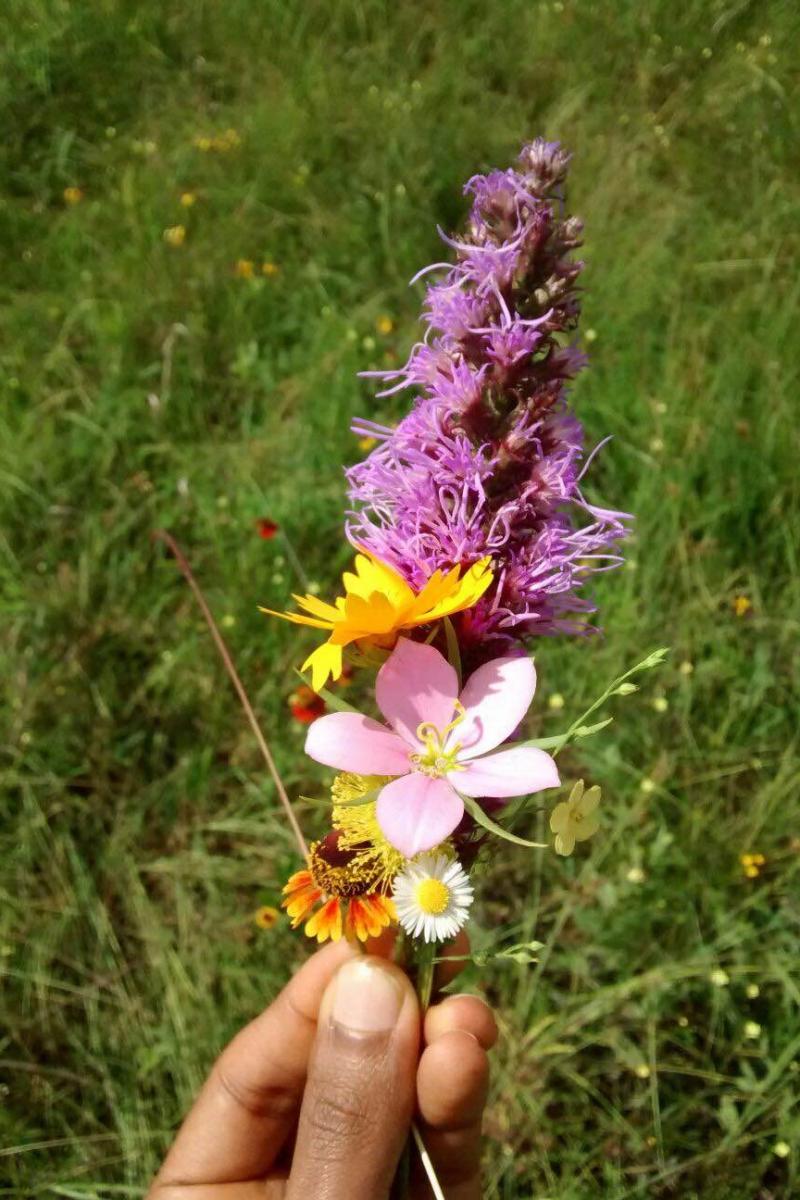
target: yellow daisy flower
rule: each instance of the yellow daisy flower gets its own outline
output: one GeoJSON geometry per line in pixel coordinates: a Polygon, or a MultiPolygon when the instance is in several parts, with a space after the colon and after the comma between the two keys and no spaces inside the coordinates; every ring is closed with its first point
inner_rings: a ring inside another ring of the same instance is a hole
{"type": "Polygon", "coordinates": [[[555,850],[559,855],[571,855],[576,843],[586,840],[594,834],[599,826],[599,817],[595,814],[601,798],[601,789],[595,785],[585,792],[583,779],[575,783],[567,800],[560,803],[554,809],[550,819],[550,829],[555,835],[555,850]]]}
{"type": "Polygon", "coordinates": [[[355,558],[355,572],[345,572],[343,576],[345,595],[338,597],[332,606],[311,595],[292,597],[305,613],[278,612],[262,607],[262,612],[299,624],[330,631],[329,639],[311,654],[303,664],[303,670],[311,669],[313,687],[318,692],[330,677],[338,680],[343,670],[343,647],[354,643],[361,647],[391,649],[402,631],[424,625],[473,606],[491,584],[493,576],[488,557],[482,559],[463,572],[458,565],[446,572],[436,570],[417,594],[395,570],[366,551],[362,551],[355,558]]]}
{"type": "Polygon", "coordinates": [[[273,928],[280,919],[280,911],[273,906],[265,905],[257,909],[253,916],[253,920],[258,927],[263,930],[269,930],[273,928]]]}

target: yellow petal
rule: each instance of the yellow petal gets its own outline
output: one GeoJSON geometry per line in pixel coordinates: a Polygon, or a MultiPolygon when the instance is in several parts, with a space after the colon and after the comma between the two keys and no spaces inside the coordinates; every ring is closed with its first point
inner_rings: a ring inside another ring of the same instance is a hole
{"type": "Polygon", "coordinates": [[[397,614],[395,606],[385,594],[376,591],[365,598],[352,594],[348,594],[345,617],[346,622],[354,637],[364,637],[373,634],[384,634],[397,628],[397,614]]]}
{"type": "Polygon", "coordinates": [[[342,670],[342,650],[340,646],[335,645],[330,642],[326,642],[313,651],[301,666],[304,671],[310,668],[312,673],[312,687],[318,693],[330,676],[335,680],[341,676],[342,670]]]}
{"type": "Polygon", "coordinates": [[[395,608],[404,607],[413,601],[414,593],[405,580],[387,564],[383,563],[367,552],[357,554],[355,561],[356,574],[348,573],[343,576],[347,592],[367,599],[372,593],[379,592],[388,597],[395,608]]]}
{"type": "Polygon", "coordinates": [[[555,837],[554,847],[557,854],[564,856],[569,856],[574,849],[575,839],[571,832],[566,832],[555,837]]]}
{"type": "Polygon", "coordinates": [[[415,599],[413,608],[415,614],[426,613],[444,600],[452,596],[458,581],[460,572],[458,566],[445,573],[438,569],[429,577],[415,599]]]}
{"type": "Polygon", "coordinates": [[[601,798],[601,790],[599,786],[595,785],[583,794],[579,803],[576,807],[582,817],[587,817],[597,809],[601,798]]]}
{"type": "Polygon", "coordinates": [[[572,830],[573,839],[577,842],[582,842],[588,839],[596,832],[599,827],[600,821],[598,816],[591,816],[573,825],[572,830]]]}
{"type": "Polygon", "coordinates": [[[335,622],[339,616],[339,611],[336,607],[321,600],[317,597],[312,595],[301,596],[299,595],[292,595],[297,605],[321,619],[331,623],[335,622]]]}
{"type": "Polygon", "coordinates": [[[272,615],[295,624],[326,630],[330,629],[330,622],[323,621],[315,618],[308,617],[302,614],[277,611],[259,605],[259,611],[268,615],[272,615]]]}
{"type": "Polygon", "coordinates": [[[571,814],[568,802],[560,802],[554,809],[550,818],[550,828],[553,833],[560,833],[564,831],[569,827],[571,814]]]}
{"type": "Polygon", "coordinates": [[[490,568],[490,559],[487,557],[472,565],[457,585],[452,578],[457,567],[445,577],[451,593],[442,597],[417,619],[417,623],[423,623],[422,618],[429,621],[469,608],[484,594],[492,582],[493,574],[490,568]]]}
{"type": "Polygon", "coordinates": [[[568,797],[568,804],[575,806],[580,802],[584,792],[584,783],[583,779],[579,779],[573,786],[568,797]]]}

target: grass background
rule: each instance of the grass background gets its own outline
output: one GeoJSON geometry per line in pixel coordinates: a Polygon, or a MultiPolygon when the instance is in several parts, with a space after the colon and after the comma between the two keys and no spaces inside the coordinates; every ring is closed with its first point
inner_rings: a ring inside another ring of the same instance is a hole
{"type": "Polygon", "coordinates": [[[281,604],[298,582],[284,542],[259,540],[253,522],[265,515],[281,524],[308,578],[329,592],[344,562],[341,465],[360,455],[348,421],[356,413],[394,420],[404,401],[377,401],[356,370],[403,360],[416,333],[421,289],[405,282],[440,253],[435,225],[455,230],[464,213],[460,184],[476,170],[507,164],[531,135],[559,137],[575,151],[570,200],[588,225],[584,329],[593,361],[574,396],[592,439],[616,435],[592,470],[591,495],[638,515],[626,567],[597,584],[605,638],[541,643],[538,728],[557,733],[612,676],[659,644],[673,647],[668,663],[614,710],[618,720],[565,764],[604,787],[604,829],[569,862],[507,847],[483,885],[478,925],[547,943],[538,968],[488,967],[480,980],[497,1006],[503,1033],[488,1124],[486,1196],[573,1200],[589,1197],[788,1197],[797,1193],[799,1007],[798,674],[798,233],[796,8],[744,0],[385,3],[381,0],[137,3],[9,0],[1,16],[0,440],[3,728],[0,869],[0,1196],[138,1196],[218,1047],[274,993],[307,948],[283,926],[265,934],[252,924],[252,909],[275,898],[296,857],[250,736],[177,570],[148,540],[154,527],[169,525],[185,546],[229,639],[292,793],[308,793],[319,779],[286,708],[299,646],[294,632],[258,616],[256,602],[281,604]],[[759,878],[745,879],[739,854],[765,854],[759,878]],[[237,276],[238,260],[254,263],[254,279],[237,276]],[[163,235],[183,224],[182,246],[163,235]]]}

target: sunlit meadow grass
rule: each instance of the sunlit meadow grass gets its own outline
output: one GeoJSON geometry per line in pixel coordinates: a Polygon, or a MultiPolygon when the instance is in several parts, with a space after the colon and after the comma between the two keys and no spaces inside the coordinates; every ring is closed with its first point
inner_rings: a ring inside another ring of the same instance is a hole
{"type": "MultiPolygon", "coordinates": [[[[796,12],[790,4],[623,2],[384,4],[374,0],[193,4],[11,0],[2,23],[0,434],[4,822],[0,882],[1,1025],[0,1196],[137,1197],[219,1046],[272,996],[307,949],[284,925],[262,932],[251,913],[274,898],[297,858],[251,738],[176,567],[149,543],[152,529],[168,525],[183,543],[217,613],[294,795],[313,793],[318,776],[286,707],[299,647],[296,634],[259,616],[257,602],[280,607],[298,582],[285,534],[308,580],[329,591],[343,563],[341,465],[363,453],[347,426],[355,412],[394,420],[404,401],[377,402],[355,371],[402,361],[416,333],[420,290],[405,281],[440,253],[434,227],[456,228],[464,213],[459,184],[475,170],[508,163],[527,136],[559,137],[575,151],[571,203],[588,224],[584,333],[593,362],[575,396],[592,438],[616,435],[592,469],[591,495],[638,514],[626,566],[598,586],[604,638],[541,643],[538,727],[556,733],[613,675],[659,644],[672,646],[669,663],[611,709],[616,722],[566,760],[564,774],[603,785],[603,830],[569,862],[505,847],[481,885],[477,939],[539,937],[547,946],[537,967],[491,967],[467,980],[488,990],[503,1028],[487,1125],[487,1197],[787,1198],[798,1193],[797,1053],[800,1049],[798,758],[798,238],[796,12]],[[263,541],[254,523],[274,519],[284,533],[263,541]],[[764,854],[755,876],[739,856],[764,854]]],[[[310,833],[319,810],[299,806],[310,833]]]]}

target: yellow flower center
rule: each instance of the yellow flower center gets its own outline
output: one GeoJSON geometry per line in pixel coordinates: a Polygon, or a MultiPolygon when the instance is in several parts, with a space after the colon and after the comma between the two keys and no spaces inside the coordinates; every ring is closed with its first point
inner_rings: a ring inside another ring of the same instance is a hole
{"type": "Polygon", "coordinates": [[[464,720],[466,713],[460,701],[454,700],[454,708],[457,714],[453,720],[441,730],[429,722],[420,723],[416,731],[416,737],[424,745],[424,751],[409,756],[415,770],[432,777],[440,777],[454,770],[464,770],[463,766],[457,762],[457,756],[462,747],[460,742],[445,750],[445,744],[450,733],[464,720]]]}
{"type": "Polygon", "coordinates": [[[428,915],[440,915],[447,909],[450,898],[450,890],[441,880],[434,878],[429,878],[417,883],[415,890],[415,899],[421,911],[428,915]]]}

